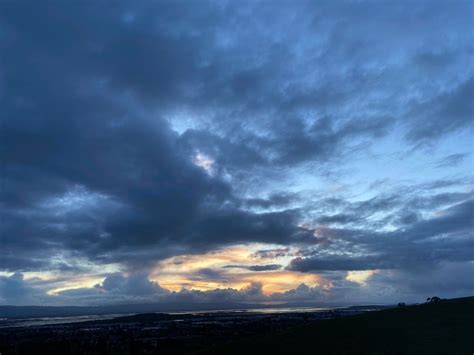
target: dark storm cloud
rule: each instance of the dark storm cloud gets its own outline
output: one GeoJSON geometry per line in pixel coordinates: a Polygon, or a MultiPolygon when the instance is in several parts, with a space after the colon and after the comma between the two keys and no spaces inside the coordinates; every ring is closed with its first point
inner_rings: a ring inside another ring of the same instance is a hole
{"type": "Polygon", "coordinates": [[[408,272],[403,270],[389,273],[385,275],[374,275],[374,281],[379,284],[397,285],[401,285],[400,293],[407,290],[413,293],[426,295],[435,294],[447,294],[453,297],[472,294],[474,287],[474,281],[472,277],[474,270],[474,262],[454,263],[446,263],[434,268],[435,273],[428,279],[424,273],[416,273],[408,272]]]}
{"type": "MultiPolygon", "coordinates": [[[[223,166],[250,168],[256,165],[281,166],[288,166],[312,160],[325,162],[346,152],[348,146],[351,141],[361,138],[374,138],[384,135],[387,130],[393,123],[393,118],[373,118],[369,120],[360,120],[356,118],[339,128],[335,128],[335,120],[328,117],[316,118],[307,121],[294,117],[284,117],[275,122],[269,132],[263,136],[257,133],[245,131],[225,139],[206,131],[188,130],[182,137],[185,142],[216,158],[218,163],[223,166]]],[[[240,130],[239,126],[234,128],[240,130]]]]}
{"type": "Polygon", "coordinates": [[[421,144],[432,141],[434,138],[438,138],[454,131],[471,126],[473,121],[474,103],[474,79],[471,77],[466,80],[450,91],[441,93],[437,96],[426,102],[415,105],[409,115],[417,118],[413,121],[413,125],[407,133],[407,138],[411,141],[421,144]]]}
{"type": "Polygon", "coordinates": [[[239,210],[229,186],[217,177],[213,179],[193,164],[189,152],[159,113],[161,106],[176,105],[186,96],[184,87],[203,75],[210,79],[214,73],[198,69],[201,53],[210,38],[201,33],[214,27],[219,8],[211,5],[203,10],[197,3],[186,5],[165,2],[129,9],[119,2],[106,11],[103,4],[2,2],[1,26],[3,30],[5,55],[2,66],[3,91],[2,96],[2,220],[2,268],[7,270],[49,268],[54,255],[84,256],[98,261],[134,263],[158,259],[174,253],[178,245],[181,252],[205,250],[218,245],[247,241],[259,241],[285,243],[306,238],[305,231],[295,225],[299,215],[291,211],[258,215],[239,210]],[[151,97],[153,102],[153,119],[148,118],[151,97]],[[176,15],[182,19],[181,26],[173,21],[176,15]],[[150,12],[159,16],[159,20],[149,16],[150,12]],[[146,103],[145,108],[139,106],[137,100],[146,103]]]}
{"type": "Polygon", "coordinates": [[[474,226],[474,200],[468,200],[441,211],[438,216],[426,220],[412,219],[412,224],[391,232],[375,232],[368,230],[328,229],[319,231],[320,237],[328,240],[324,248],[315,249],[306,256],[293,259],[288,268],[289,270],[307,272],[313,271],[338,270],[402,269],[425,269],[444,262],[465,262],[473,260],[474,244],[473,234],[474,226]]]}
{"type": "Polygon", "coordinates": [[[396,268],[400,266],[390,262],[381,257],[374,258],[370,257],[334,257],[317,258],[319,257],[303,258],[294,258],[288,268],[288,270],[306,272],[311,271],[315,272],[324,271],[330,271],[341,270],[348,271],[367,270],[392,268],[396,268]]]}
{"type": "Polygon", "coordinates": [[[135,273],[126,277],[119,273],[115,273],[107,276],[102,283],[95,286],[96,289],[103,290],[110,293],[141,296],[163,294],[167,293],[168,291],[160,287],[158,283],[149,280],[147,274],[143,273],[135,273]]]}
{"type": "Polygon", "coordinates": [[[271,243],[272,242],[283,244],[291,242],[314,243],[313,230],[297,226],[298,211],[289,210],[282,212],[276,212],[256,214],[231,210],[229,211],[217,211],[211,216],[198,222],[195,232],[190,231],[190,238],[202,236],[206,236],[206,243],[212,243],[242,241],[259,241],[271,243]]]}
{"type": "Polygon", "coordinates": [[[343,201],[339,201],[335,204],[331,202],[328,203],[324,200],[320,201],[322,206],[315,221],[320,224],[327,225],[337,224],[344,225],[355,225],[368,227],[371,223],[375,226],[381,227],[390,223],[395,222],[403,224],[411,224],[417,221],[420,217],[420,213],[449,206],[469,199],[473,197],[472,190],[464,192],[446,192],[434,193],[431,191],[439,188],[452,187],[464,187],[464,182],[454,180],[452,181],[435,181],[427,185],[414,186],[397,188],[375,196],[369,199],[355,202],[343,201]],[[328,210],[332,210],[336,205],[338,213],[332,214],[326,214],[328,210]],[[383,214],[383,218],[378,218],[375,216],[383,214]]]}
{"type": "Polygon", "coordinates": [[[34,287],[31,282],[24,280],[23,274],[19,273],[15,273],[8,277],[0,276],[0,299],[2,303],[11,304],[29,304],[34,303],[36,300],[46,296],[45,292],[41,290],[34,287]]]}

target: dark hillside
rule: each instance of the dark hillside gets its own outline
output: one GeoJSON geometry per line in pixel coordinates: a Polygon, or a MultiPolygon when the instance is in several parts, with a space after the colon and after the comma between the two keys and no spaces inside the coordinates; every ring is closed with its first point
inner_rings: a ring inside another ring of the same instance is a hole
{"type": "Polygon", "coordinates": [[[399,354],[403,353],[422,354],[474,354],[474,297],[469,297],[442,301],[438,303],[402,307],[372,312],[350,317],[321,321],[311,325],[298,327],[286,332],[268,334],[264,337],[248,339],[229,344],[224,347],[216,348],[213,353],[240,354],[254,353],[267,354],[399,354]]]}

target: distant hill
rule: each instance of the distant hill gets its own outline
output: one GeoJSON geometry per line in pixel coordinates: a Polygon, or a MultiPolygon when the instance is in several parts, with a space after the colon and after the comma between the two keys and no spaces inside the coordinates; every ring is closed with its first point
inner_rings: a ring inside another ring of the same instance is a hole
{"type": "Polygon", "coordinates": [[[343,318],[319,321],[311,325],[301,326],[288,331],[270,333],[263,337],[243,339],[212,350],[209,354],[244,354],[248,353],[267,354],[404,354],[474,354],[474,297],[445,300],[438,303],[425,304],[381,310],[343,318]]]}

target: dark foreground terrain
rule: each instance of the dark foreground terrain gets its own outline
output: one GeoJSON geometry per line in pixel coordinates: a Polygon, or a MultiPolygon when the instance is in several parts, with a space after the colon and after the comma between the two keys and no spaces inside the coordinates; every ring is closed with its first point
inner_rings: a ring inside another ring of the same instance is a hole
{"type": "Polygon", "coordinates": [[[381,354],[419,353],[434,354],[472,354],[474,350],[474,297],[442,301],[438,303],[378,310],[356,307],[331,311],[286,313],[226,312],[176,315],[168,314],[143,314],[70,324],[61,324],[27,327],[13,327],[0,329],[0,351],[1,355],[18,354],[192,354],[196,353],[213,354],[330,354],[374,353],[381,354]]]}
{"type": "Polygon", "coordinates": [[[309,325],[298,326],[278,334],[272,333],[259,338],[244,339],[229,346],[225,346],[215,349],[209,353],[239,354],[254,353],[277,354],[470,354],[474,354],[474,297],[470,297],[442,301],[437,303],[394,308],[356,315],[349,317],[317,322],[309,325]]]}

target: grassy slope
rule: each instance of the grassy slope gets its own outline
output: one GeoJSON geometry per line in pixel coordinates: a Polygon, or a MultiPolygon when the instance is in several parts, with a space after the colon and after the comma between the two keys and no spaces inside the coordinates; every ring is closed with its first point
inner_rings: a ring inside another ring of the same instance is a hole
{"type": "Polygon", "coordinates": [[[389,354],[411,353],[416,354],[474,354],[474,297],[447,300],[436,304],[425,304],[385,310],[349,317],[323,321],[310,325],[299,327],[286,332],[270,334],[258,339],[245,339],[236,343],[232,343],[215,350],[216,353],[235,354],[250,354],[254,353],[269,354],[389,354]]]}

